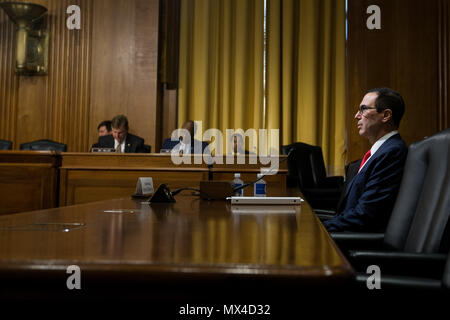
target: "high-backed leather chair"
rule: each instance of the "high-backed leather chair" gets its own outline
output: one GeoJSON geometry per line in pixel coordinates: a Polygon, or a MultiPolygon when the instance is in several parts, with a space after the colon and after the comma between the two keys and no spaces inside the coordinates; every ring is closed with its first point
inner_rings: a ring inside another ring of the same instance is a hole
{"type": "MultiPolygon", "coordinates": [[[[421,272],[421,274],[405,276],[404,274],[400,275],[396,275],[382,274],[380,281],[382,289],[401,289],[427,291],[445,291],[448,295],[450,292],[450,253],[446,256],[443,254],[410,254],[410,264],[414,263],[422,265],[426,264],[431,265],[431,264],[440,266],[444,265],[442,272],[432,273],[421,272]]],[[[366,286],[369,274],[362,273],[358,273],[356,277],[359,287],[363,288],[366,286]]],[[[428,268],[426,271],[429,272],[428,268]]]]}
{"type": "Polygon", "coordinates": [[[341,193],[338,200],[337,205],[335,209],[321,209],[315,208],[314,211],[321,221],[327,220],[333,217],[338,212],[344,209],[345,205],[344,201],[347,187],[350,182],[357,174],[362,160],[360,159],[350,163],[345,166],[345,180],[342,188],[341,189],[341,193]]]}
{"type": "Polygon", "coordinates": [[[0,141],[0,150],[12,150],[12,143],[11,141],[1,140],[0,141]]]}
{"type": "MultiPolygon", "coordinates": [[[[450,253],[446,254],[419,254],[409,254],[409,265],[416,264],[423,266],[426,265],[434,265],[443,266],[441,271],[441,267],[437,270],[430,272],[429,268],[422,269],[421,272],[414,274],[405,275],[404,273],[398,274],[387,274],[383,272],[380,281],[382,289],[400,289],[424,291],[439,290],[448,294],[450,293],[450,253]]],[[[357,287],[366,289],[368,278],[372,275],[361,272],[356,275],[357,287]]]]}
{"type": "Polygon", "coordinates": [[[281,150],[281,154],[284,155],[288,155],[291,150],[292,149],[293,154],[287,159],[287,163],[288,171],[286,181],[287,179],[287,187],[299,187],[299,179],[296,162],[295,155],[295,143],[292,144],[283,146],[282,146],[281,150]]]}
{"type": "Polygon", "coordinates": [[[450,128],[443,131],[410,146],[401,186],[386,233],[385,242],[390,246],[396,249],[412,252],[423,252],[430,253],[438,251],[450,213],[450,128]]]}
{"type": "Polygon", "coordinates": [[[24,143],[20,145],[20,150],[28,150],[32,151],[45,150],[57,151],[62,152],[66,152],[67,150],[67,145],[50,140],[38,140],[32,142],[24,143]]]}
{"type": "MultiPolygon", "coordinates": [[[[350,250],[347,255],[356,270],[365,271],[365,266],[372,264],[383,266],[385,271],[401,274],[406,271],[413,274],[424,273],[440,276],[442,272],[442,265],[433,260],[420,258],[430,255],[448,252],[449,243],[450,189],[450,128],[443,131],[410,146],[399,193],[385,233],[383,234],[331,233],[332,237],[344,251],[356,244],[368,247],[376,241],[382,240],[384,250],[350,250]]],[[[437,260],[443,261],[442,257],[437,260]]]]}
{"type": "Polygon", "coordinates": [[[288,173],[287,182],[289,187],[298,186],[308,202],[313,208],[326,209],[336,209],[337,204],[340,196],[344,180],[342,176],[334,177],[327,177],[322,150],[320,146],[315,146],[300,142],[296,142],[282,147],[282,153],[287,155],[292,148],[293,153],[288,160],[288,173]]]}

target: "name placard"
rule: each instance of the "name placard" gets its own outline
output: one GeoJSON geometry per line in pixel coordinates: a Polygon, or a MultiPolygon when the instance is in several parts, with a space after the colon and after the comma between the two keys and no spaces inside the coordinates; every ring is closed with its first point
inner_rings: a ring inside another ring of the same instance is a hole
{"type": "Polygon", "coordinates": [[[146,196],[150,195],[154,193],[153,181],[151,177],[139,177],[137,183],[135,195],[138,196],[146,196]]]}

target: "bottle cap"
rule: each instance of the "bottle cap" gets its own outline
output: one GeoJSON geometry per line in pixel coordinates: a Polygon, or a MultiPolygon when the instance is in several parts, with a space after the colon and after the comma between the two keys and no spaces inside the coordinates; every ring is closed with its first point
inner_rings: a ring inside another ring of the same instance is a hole
{"type": "Polygon", "coordinates": [[[234,176],[236,178],[240,178],[240,173],[235,173],[234,176]]]}

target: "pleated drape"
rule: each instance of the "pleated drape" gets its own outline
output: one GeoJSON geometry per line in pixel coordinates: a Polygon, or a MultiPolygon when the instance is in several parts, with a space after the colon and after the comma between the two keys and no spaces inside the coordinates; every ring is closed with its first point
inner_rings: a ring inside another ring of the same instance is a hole
{"type": "Polygon", "coordinates": [[[181,13],[179,88],[178,95],[178,122],[180,126],[187,119],[202,120],[202,129],[216,128],[225,133],[225,129],[280,129],[280,146],[299,141],[321,146],[329,174],[342,174],[344,166],[345,138],[345,0],[267,0],[266,36],[264,32],[264,0],[183,0],[181,13]]]}

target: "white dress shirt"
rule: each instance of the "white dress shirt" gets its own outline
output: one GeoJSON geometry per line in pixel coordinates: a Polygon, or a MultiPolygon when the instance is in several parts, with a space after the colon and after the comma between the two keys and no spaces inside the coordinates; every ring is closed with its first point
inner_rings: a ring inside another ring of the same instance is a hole
{"type": "Polygon", "coordinates": [[[179,153],[181,151],[183,151],[183,154],[190,154],[191,152],[191,143],[186,144],[181,141],[180,141],[178,145],[177,149],[174,150],[179,153]]]}
{"type": "Polygon", "coordinates": [[[117,150],[117,149],[120,144],[120,146],[121,153],[125,153],[125,146],[126,136],[125,139],[121,142],[123,143],[120,143],[116,140],[114,138],[114,149],[117,150]]]}

